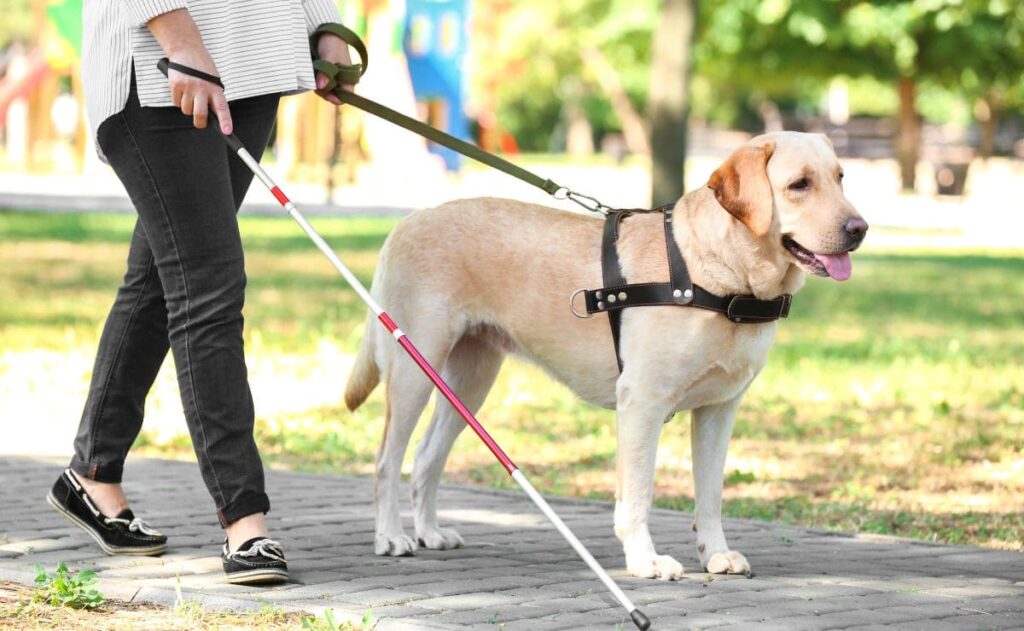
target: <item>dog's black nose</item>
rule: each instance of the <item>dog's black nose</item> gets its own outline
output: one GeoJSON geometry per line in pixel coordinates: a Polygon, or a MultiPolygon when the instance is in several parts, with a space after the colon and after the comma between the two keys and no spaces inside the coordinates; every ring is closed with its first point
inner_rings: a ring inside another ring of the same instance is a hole
{"type": "Polygon", "coordinates": [[[845,229],[852,239],[858,242],[864,239],[869,227],[866,221],[862,218],[858,217],[854,217],[847,220],[844,225],[845,229]]]}

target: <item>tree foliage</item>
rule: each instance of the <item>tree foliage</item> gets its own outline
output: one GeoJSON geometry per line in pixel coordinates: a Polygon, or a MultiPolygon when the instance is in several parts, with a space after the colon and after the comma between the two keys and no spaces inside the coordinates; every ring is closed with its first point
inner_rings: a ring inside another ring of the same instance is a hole
{"type": "MultiPolygon", "coordinates": [[[[756,124],[756,100],[768,97],[787,107],[814,107],[832,76],[865,77],[872,91],[884,86],[895,95],[895,82],[906,76],[928,90],[942,90],[966,101],[996,94],[1002,107],[1020,109],[1024,101],[1024,2],[1011,0],[702,0],[700,25],[695,45],[696,81],[693,107],[697,117],[725,124],[756,124]]],[[[519,135],[525,146],[541,149],[535,138],[546,138],[559,122],[561,100],[580,98],[597,133],[618,127],[610,107],[578,58],[580,43],[595,44],[618,70],[627,92],[639,111],[646,108],[653,32],[657,17],[656,0],[564,0],[559,2],[521,0],[510,6],[501,41],[483,44],[500,48],[497,58],[481,55],[481,68],[510,59],[519,60],[518,71],[500,88],[501,122],[519,135]]]]}
{"type": "Polygon", "coordinates": [[[610,104],[601,91],[597,80],[581,59],[580,50],[586,45],[598,49],[617,71],[625,92],[638,110],[642,111],[646,106],[653,27],[657,13],[657,0],[517,0],[501,17],[500,37],[495,40],[474,42],[478,76],[489,77],[497,74],[503,78],[495,95],[501,124],[515,133],[522,147],[528,150],[549,150],[553,134],[557,136],[566,103],[576,103],[582,106],[597,133],[621,129],[610,104]]]}

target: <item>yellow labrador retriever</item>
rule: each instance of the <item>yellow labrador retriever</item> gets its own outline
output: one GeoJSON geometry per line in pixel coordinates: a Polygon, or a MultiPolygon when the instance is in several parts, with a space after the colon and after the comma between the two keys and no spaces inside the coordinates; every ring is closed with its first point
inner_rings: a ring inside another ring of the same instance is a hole
{"type": "MultiPolygon", "coordinates": [[[[371,291],[473,412],[482,405],[506,354],[514,352],[534,362],[590,404],[616,409],[618,438],[615,531],[623,544],[628,571],[637,577],[680,578],[684,567],[670,556],[658,555],[648,530],[656,450],[662,425],[679,411],[690,410],[695,483],[697,548],[702,566],[712,573],[750,573],[748,560],[727,545],[720,517],[723,470],[735,413],[747,388],[765,364],[777,323],[737,324],[717,312],[674,306],[637,307],[624,310],[619,345],[624,366],[620,375],[607,319],[602,315],[581,321],[571,313],[566,300],[576,289],[601,287],[601,220],[510,200],[487,198],[458,201],[412,214],[397,226],[384,245],[371,291]]],[[[806,273],[844,280],[852,274],[849,253],[862,241],[868,226],[843,194],[841,166],[825,136],[786,132],[758,136],[732,154],[712,175],[707,186],[685,195],[675,208],[674,236],[695,283],[718,295],[750,294],[767,300],[800,289],[806,273]]],[[[418,548],[446,549],[463,545],[459,534],[436,523],[436,492],[449,452],[465,423],[448,404],[439,404],[417,453],[412,481],[416,539],[405,535],[399,515],[400,467],[414,427],[431,394],[431,384],[374,321],[372,312],[345,395],[350,410],[359,406],[383,377],[387,387],[386,425],[377,463],[375,552],[381,555],[410,555],[418,548]]],[[[636,214],[623,222],[618,244],[622,270],[628,282],[666,282],[668,273],[662,216],[636,214]]]]}

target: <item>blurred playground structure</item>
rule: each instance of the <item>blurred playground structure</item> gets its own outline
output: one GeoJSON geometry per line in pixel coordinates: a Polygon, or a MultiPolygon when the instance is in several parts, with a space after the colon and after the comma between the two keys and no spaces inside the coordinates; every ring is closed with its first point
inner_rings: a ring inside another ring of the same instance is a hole
{"type": "MultiPolygon", "coordinates": [[[[82,0],[46,0],[16,1],[6,4],[4,20],[16,20],[17,4],[27,5],[30,36],[10,41],[0,57],[0,126],[3,147],[0,170],[9,172],[79,174],[96,169],[95,151],[86,130],[79,63],[81,48],[82,0]]],[[[344,3],[344,20],[367,40],[374,70],[361,85],[361,92],[407,114],[418,115],[462,138],[469,138],[463,66],[468,46],[469,0],[407,0],[403,2],[366,0],[344,3]]],[[[308,94],[283,101],[274,142],[274,155],[278,168],[299,181],[352,181],[355,168],[379,164],[437,174],[441,169],[457,169],[462,161],[458,156],[426,147],[424,143],[377,120],[366,120],[354,111],[349,115],[308,94]],[[368,162],[365,147],[373,147],[373,162],[368,162]]]]}
{"type": "MultiPolygon", "coordinates": [[[[359,92],[493,151],[543,153],[557,174],[567,170],[598,190],[618,191],[611,204],[648,204],[650,152],[644,109],[651,72],[651,35],[665,6],[675,2],[700,6],[702,30],[697,34],[688,141],[688,188],[698,185],[720,157],[755,133],[784,128],[827,133],[842,157],[875,188],[896,195],[901,188],[925,195],[958,196],[996,187],[1002,198],[1018,194],[1024,151],[1024,85],[1014,63],[1024,68],[1024,55],[1011,52],[1024,31],[1024,7],[1003,1],[903,0],[894,3],[922,15],[917,21],[934,32],[907,34],[917,51],[922,76],[873,71],[870,58],[834,71],[807,64],[807,77],[794,76],[785,56],[806,53],[779,51],[779,72],[769,80],[756,67],[745,71],[749,56],[766,57],[757,47],[765,29],[788,29],[799,45],[820,44],[828,26],[825,4],[805,1],[695,0],[574,0],[557,5],[528,0],[338,0],[344,21],[366,39],[372,62],[359,92]],[[979,59],[978,68],[1004,64],[988,73],[969,67],[950,83],[925,66],[929,36],[956,55],[958,44],[938,41],[974,13],[978,15],[971,37],[1006,37],[991,42],[994,58],[979,59]],[[738,28],[751,51],[726,54],[738,28]],[[590,171],[575,173],[573,165],[592,165],[590,171]],[[573,158],[567,162],[550,156],[564,153],[573,158]]],[[[79,61],[82,0],[4,0],[0,13],[0,191],[59,190],[85,195],[120,194],[115,180],[99,162],[85,128],[79,61]],[[51,186],[62,177],[70,186],[51,186]]],[[[416,207],[435,201],[438,187],[454,186],[448,197],[505,190],[466,165],[459,156],[355,110],[330,106],[310,93],[283,100],[269,160],[276,172],[320,202],[345,198],[343,205],[416,207]],[[395,174],[401,173],[402,191],[394,190],[395,174]]],[[[876,7],[858,1],[842,19],[855,25],[876,7]]],[[[905,55],[905,40],[897,40],[893,55],[905,55]]]]}

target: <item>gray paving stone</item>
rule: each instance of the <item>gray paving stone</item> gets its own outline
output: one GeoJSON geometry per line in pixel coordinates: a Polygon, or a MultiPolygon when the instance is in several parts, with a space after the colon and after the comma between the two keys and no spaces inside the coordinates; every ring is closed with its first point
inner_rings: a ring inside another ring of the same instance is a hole
{"type": "Polygon", "coordinates": [[[941,622],[948,625],[952,625],[959,629],[966,631],[973,631],[981,629],[1017,629],[1024,628],[1024,617],[1018,614],[1003,613],[1005,614],[975,614],[943,619],[941,622]]]}
{"type": "MultiPolygon", "coordinates": [[[[0,504],[11,509],[0,514],[0,579],[31,583],[37,561],[52,570],[58,561],[98,571],[103,592],[112,597],[173,605],[179,580],[184,594],[214,608],[258,610],[267,603],[318,613],[330,607],[339,619],[358,620],[370,608],[381,630],[450,629],[598,629],[633,628],[624,611],[530,502],[518,493],[445,486],[440,491],[441,522],[460,531],[468,545],[453,551],[420,550],[414,558],[377,557],[373,554],[372,479],[276,471],[267,471],[268,490],[276,510],[267,516],[273,534],[285,544],[294,581],[283,586],[256,588],[227,584],[220,569],[219,548],[223,538],[195,464],[139,459],[128,461],[125,486],[130,496],[147,498],[137,511],[169,535],[172,549],[160,558],[103,557],[88,536],[66,522],[41,500],[65,462],[45,459],[0,459],[0,504]]],[[[1024,553],[919,543],[896,538],[860,537],[746,520],[724,520],[733,547],[747,554],[757,574],[755,578],[709,576],[699,570],[689,515],[663,510],[651,511],[651,529],[662,553],[674,555],[689,570],[682,580],[672,583],[632,578],[625,573],[621,548],[612,531],[611,503],[549,498],[554,508],[658,629],[722,628],[784,630],[848,628],[881,629],[1008,629],[1024,627],[1024,553]]],[[[412,513],[404,506],[403,521],[411,534],[412,513]]]]}
{"type": "Polygon", "coordinates": [[[455,595],[427,598],[416,601],[417,606],[429,609],[442,610],[474,609],[501,606],[512,605],[518,602],[514,598],[501,594],[481,592],[474,593],[463,593],[455,595]]]}

